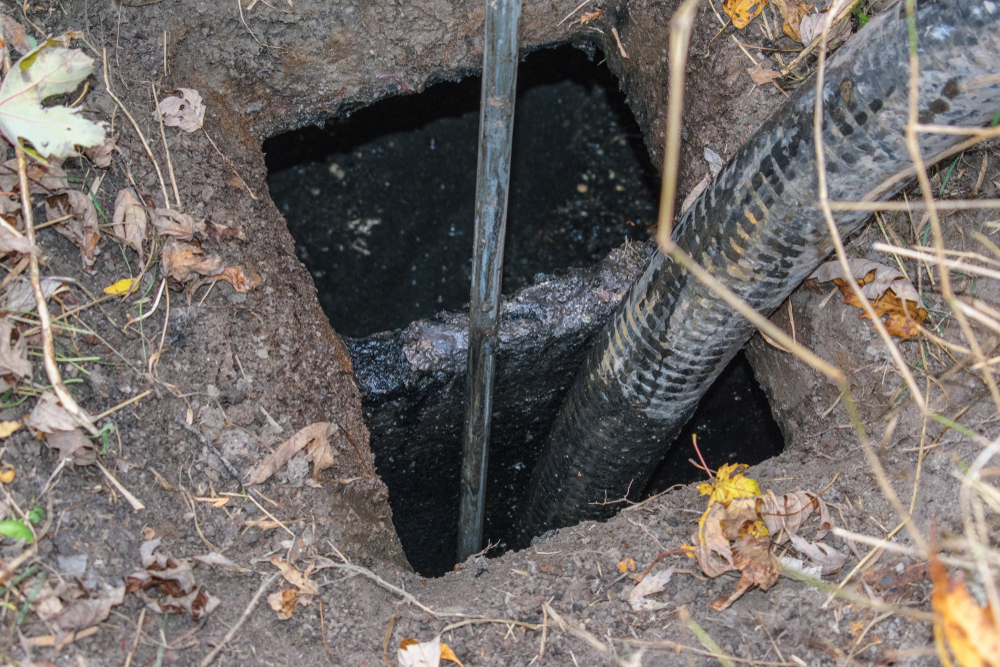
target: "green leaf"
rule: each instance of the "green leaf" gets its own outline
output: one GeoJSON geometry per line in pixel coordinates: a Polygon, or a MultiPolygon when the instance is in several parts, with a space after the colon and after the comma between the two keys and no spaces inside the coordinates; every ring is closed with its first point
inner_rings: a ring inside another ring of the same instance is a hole
{"type": "Polygon", "coordinates": [[[28,518],[30,522],[37,525],[46,518],[46,513],[44,509],[39,506],[35,505],[31,509],[28,514],[28,518]]]}
{"type": "Polygon", "coordinates": [[[0,535],[24,540],[26,542],[33,542],[33,537],[31,531],[21,520],[5,520],[0,522],[0,535]]]}
{"type": "Polygon", "coordinates": [[[93,122],[81,116],[78,110],[63,106],[42,107],[42,101],[50,96],[74,91],[80,83],[90,75],[94,68],[94,60],[78,49],[69,49],[59,46],[60,42],[50,39],[24,56],[13,66],[0,87],[0,131],[12,143],[27,139],[41,156],[63,158],[77,154],[74,145],[88,147],[100,145],[105,141],[106,124],[93,122]]]}

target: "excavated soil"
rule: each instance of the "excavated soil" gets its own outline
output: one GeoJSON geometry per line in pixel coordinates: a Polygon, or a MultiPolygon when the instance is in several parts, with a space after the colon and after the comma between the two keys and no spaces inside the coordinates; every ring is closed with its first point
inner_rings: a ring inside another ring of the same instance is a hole
{"type": "MultiPolygon", "coordinates": [[[[377,476],[347,348],[330,326],[282,217],[267,194],[263,139],[357,109],[384,98],[473,74],[482,58],[482,12],[479,2],[333,0],[243,5],[197,1],[99,5],[42,1],[23,6],[7,1],[3,10],[40,36],[77,28],[100,65],[82,105],[89,115],[111,122],[121,150],[100,174],[83,159],[65,166],[87,188],[104,175],[94,198],[108,212],[129,178],[161,207],[160,182],[139,136],[109,94],[100,64],[103,55],[113,92],[135,119],[162,170],[168,165],[151,100],[180,87],[198,89],[207,103],[204,132],[165,131],[182,207],[194,215],[240,229],[245,238],[207,239],[202,248],[261,276],[261,286],[241,294],[223,282],[193,294],[175,292],[139,325],[123,325],[151,308],[160,277],[146,273],[142,311],[135,296],[105,301],[78,313],[78,330],[56,338],[65,357],[99,357],[75,366],[60,364],[78,403],[94,416],[142,396],[98,421],[117,429],[98,459],[145,507],[135,511],[96,466],[57,468],[56,453],[23,428],[3,441],[2,460],[16,469],[8,503],[48,508],[33,565],[90,592],[140,570],[140,546],[152,537],[177,558],[219,551],[247,571],[198,565],[195,576],[222,604],[200,625],[185,614],[154,615],[131,593],[92,634],[55,649],[28,641],[52,632],[34,613],[12,614],[25,600],[8,589],[2,656],[19,664],[94,665],[197,665],[222,641],[217,665],[393,665],[395,648],[405,637],[426,641],[463,617],[494,619],[447,630],[442,637],[465,665],[599,665],[645,653],[640,664],[715,664],[684,620],[688,613],[727,654],[760,664],[934,664],[931,624],[841,600],[785,579],[768,592],[752,591],[721,614],[707,605],[736,584],[730,576],[705,581],[692,561],[671,555],[655,567],[678,566],[659,612],[634,612],[624,599],[632,582],[618,575],[618,563],[631,557],[641,571],[659,554],[689,542],[705,503],[690,486],[631,507],[606,524],[586,523],[544,536],[530,548],[494,559],[475,557],[439,579],[413,574],[395,533],[386,488],[377,476]],[[264,499],[251,502],[212,449],[217,449],[242,476],[295,431],[318,421],[335,422],[334,463],[314,486],[300,458],[258,488],[264,499]],[[254,594],[276,572],[271,557],[287,558],[303,570],[312,562],[319,593],[283,621],[254,594]],[[423,603],[418,608],[368,576],[337,569],[338,553],[423,603]],[[571,634],[541,608],[544,602],[578,633],[571,634]],[[246,612],[248,618],[230,638],[225,636],[246,612]],[[205,500],[235,493],[223,506],[205,500]]],[[[905,503],[913,494],[919,447],[924,446],[914,514],[925,531],[932,520],[943,533],[961,533],[954,460],[970,461],[981,448],[960,433],[922,420],[908,400],[879,340],[848,306],[800,289],[774,319],[818,353],[847,371],[886,473],[905,503]],[[887,408],[899,409],[896,430],[882,443],[887,408]]],[[[839,526],[882,538],[899,520],[878,489],[833,386],[791,357],[756,339],[749,349],[791,447],[748,473],[776,492],[823,489],[839,526]]],[[[661,161],[667,79],[667,29],[674,2],[607,2],[590,25],[561,20],[578,1],[525,2],[521,31],[524,52],[560,44],[602,50],[626,93],[655,165],[661,161]]],[[[701,156],[706,145],[727,158],[784,97],[773,86],[755,87],[744,70],[750,65],[727,34],[714,38],[720,25],[707,5],[699,11],[690,53],[681,193],[708,170],[701,156]]],[[[913,341],[901,348],[923,383],[933,373],[932,405],[988,438],[996,435],[995,411],[976,376],[944,372],[955,363],[930,344],[913,341]]],[[[50,229],[40,231],[44,274],[68,277],[77,304],[138,270],[135,254],[105,235],[93,274],[82,271],[78,248],[50,229]]],[[[860,596],[926,611],[929,586],[920,560],[886,551],[847,586],[860,596]]],[[[948,193],[966,196],[985,169],[978,196],[998,197],[996,145],[966,154],[948,182],[948,193]]],[[[950,247],[992,252],[970,232],[994,233],[994,216],[954,214],[947,219],[950,247]]],[[[956,341],[956,326],[925,277],[923,285],[937,335],[956,341]]],[[[997,307],[994,282],[970,280],[960,287],[997,307]]],[[[34,403],[6,395],[2,420],[20,419],[34,403]]],[[[887,215],[883,222],[909,243],[916,239],[909,218],[887,215]]],[[[877,224],[863,232],[851,252],[864,257],[883,232],[877,224]]],[[[7,564],[25,548],[6,537],[0,555],[7,564]]],[[[869,548],[855,543],[846,570],[869,548]]],[[[739,38],[764,41],[759,27],[739,38]]],[[[48,384],[38,362],[33,382],[48,384]]],[[[931,172],[940,188],[946,167],[931,172]]]]}

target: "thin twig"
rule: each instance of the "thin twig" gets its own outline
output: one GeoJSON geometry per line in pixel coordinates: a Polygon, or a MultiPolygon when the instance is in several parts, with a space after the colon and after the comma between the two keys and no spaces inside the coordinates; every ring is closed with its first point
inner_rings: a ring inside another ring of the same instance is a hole
{"type": "Polygon", "coordinates": [[[260,599],[273,582],[281,576],[281,572],[276,572],[264,581],[250,602],[237,622],[227,633],[219,644],[199,663],[199,667],[208,667],[218,654],[233,637],[249,616],[252,611],[256,606],[260,599]]]}
{"type": "Polygon", "coordinates": [[[108,70],[106,54],[106,48],[103,51],[103,70],[106,88],[109,95],[121,109],[133,126],[147,154],[150,159],[157,174],[161,187],[165,208],[170,208],[169,199],[164,179],[159,166],[146,140],[137,123],[127,109],[121,102],[113,92],[108,74],[108,70]]]}
{"type": "Polygon", "coordinates": [[[362,575],[372,580],[382,587],[400,596],[408,602],[437,618],[446,617],[466,617],[466,614],[454,612],[438,612],[425,605],[410,593],[386,581],[368,569],[352,564],[336,547],[331,544],[333,551],[342,562],[338,563],[328,559],[316,569],[334,568],[362,575]]]}
{"type": "Polygon", "coordinates": [[[160,131],[165,151],[168,172],[171,182],[176,204],[179,210],[182,208],[178,187],[176,181],[171,159],[169,147],[165,134],[163,119],[163,115],[159,109],[159,103],[155,88],[155,84],[151,83],[151,87],[154,103],[154,108],[159,124],[160,131]]]}

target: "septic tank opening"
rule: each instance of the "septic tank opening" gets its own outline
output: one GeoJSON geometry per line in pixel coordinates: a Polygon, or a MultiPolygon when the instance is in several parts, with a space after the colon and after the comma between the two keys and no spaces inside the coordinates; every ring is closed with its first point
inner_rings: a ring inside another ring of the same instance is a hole
{"type": "MultiPolygon", "coordinates": [[[[357,337],[398,328],[441,311],[460,310],[469,298],[478,131],[479,77],[434,85],[421,94],[395,96],[326,123],[273,137],[264,143],[271,197],[287,221],[300,259],[313,275],[321,303],[335,330],[345,336],[357,337]]],[[[648,239],[646,228],[655,222],[658,181],[643,144],[641,134],[612,73],[578,49],[563,47],[535,52],[526,58],[519,69],[503,290],[506,295],[532,283],[535,275],[594,263],[625,241],[648,239]]],[[[385,87],[397,89],[400,83],[385,78],[385,87]]]]}
{"type": "MultiPolygon", "coordinates": [[[[465,380],[463,362],[415,371],[404,353],[408,336],[397,330],[442,311],[460,311],[468,302],[474,208],[479,78],[437,85],[420,94],[396,96],[327,123],[271,138],[265,144],[271,194],[295,238],[297,254],[313,275],[320,301],[334,328],[345,336],[363,395],[363,407],[379,474],[388,487],[395,527],[411,565],[424,576],[439,576],[454,566],[457,542],[458,493],[465,380]]],[[[548,319],[545,308],[556,308],[558,327],[574,316],[591,323],[538,344],[515,340],[500,352],[490,460],[484,540],[500,544],[491,557],[513,547],[522,494],[550,426],[587,348],[587,338],[599,325],[594,312],[567,303],[568,285],[570,267],[591,267],[624,241],[645,240],[657,213],[658,180],[617,80],[595,59],[570,47],[532,53],[520,66],[503,292],[509,295],[536,282],[536,274],[549,274],[537,289],[550,292],[549,297],[529,296],[515,309],[523,330],[548,319]]],[[[697,431],[711,467],[728,462],[733,451],[748,438],[765,442],[751,457],[740,456],[740,462],[755,463],[781,450],[781,437],[745,361],[737,360],[712,389],[719,401],[709,396],[686,432],[697,431]],[[737,420],[739,437],[727,442],[718,435],[737,420]]],[[[691,464],[690,434],[678,438],[676,462],[662,465],[649,488],[700,478],[691,464]]],[[[594,273],[584,283],[601,282],[594,273]]],[[[605,283],[591,289],[613,289],[605,283]]]]}

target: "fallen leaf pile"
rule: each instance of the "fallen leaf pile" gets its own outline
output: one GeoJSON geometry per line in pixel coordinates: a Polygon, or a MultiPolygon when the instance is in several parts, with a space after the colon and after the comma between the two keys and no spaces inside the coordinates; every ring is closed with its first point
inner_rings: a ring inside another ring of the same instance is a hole
{"type": "Polygon", "coordinates": [[[143,600],[149,610],[158,613],[189,613],[193,621],[199,621],[206,617],[219,606],[220,600],[208,594],[204,587],[198,584],[193,571],[195,558],[177,559],[165,553],[156,553],[162,538],[157,538],[144,543],[140,549],[141,561],[144,569],[127,576],[125,587],[128,592],[134,593],[143,600]],[[159,590],[160,597],[153,597],[146,593],[155,588],[159,590]]]}
{"type": "MultiPolygon", "coordinates": [[[[262,285],[262,278],[250,268],[225,265],[220,255],[208,254],[200,247],[204,242],[246,238],[238,228],[155,205],[152,198],[129,188],[118,191],[110,221],[100,205],[100,177],[83,190],[73,189],[62,164],[64,158],[77,155],[78,147],[100,170],[110,167],[117,137],[106,135],[106,123],[87,120],[75,109],[57,105],[43,106],[42,101],[54,95],[73,92],[94,70],[94,61],[80,50],[67,48],[71,39],[83,36],[72,31],[36,46],[15,20],[3,15],[1,28],[9,44],[24,54],[0,84],[0,133],[9,141],[21,143],[32,157],[26,168],[29,194],[43,199],[46,223],[80,248],[83,270],[94,275],[103,235],[112,235],[137,254],[139,267],[145,266],[150,248],[160,247],[149,234],[166,238],[159,271],[173,290],[188,290],[188,299],[199,287],[219,281],[229,282],[237,292],[245,292],[262,285]]],[[[41,248],[29,243],[23,216],[17,161],[13,159],[0,164],[0,260],[7,260],[6,290],[0,298],[0,392],[14,387],[33,372],[27,353],[28,342],[22,335],[33,323],[17,322],[6,313],[31,313],[37,308],[30,283],[24,276],[31,256],[41,256],[41,248]]],[[[206,111],[196,90],[180,89],[183,98],[169,97],[161,102],[166,124],[187,131],[200,128],[206,111]]],[[[72,454],[78,464],[85,449],[73,431],[62,429],[47,432],[42,421],[35,428],[49,434],[48,443],[72,454]]],[[[47,300],[67,290],[66,300],[73,300],[64,281],[42,276],[42,289],[47,300]]],[[[126,279],[109,292],[128,296],[139,284],[139,279],[126,279]]]]}
{"type": "Polygon", "coordinates": [[[684,548],[697,562],[706,575],[713,578],[734,570],[741,573],[741,579],[731,596],[711,603],[712,608],[718,611],[726,609],[749,589],[755,586],[767,590],[777,582],[783,566],[817,576],[832,574],[842,567],[848,556],[821,541],[834,525],[827,506],[819,496],[806,491],[798,491],[778,497],[771,490],[761,493],[757,482],[743,475],[747,465],[731,464],[721,467],[713,481],[698,485],[701,493],[709,496],[708,508],[700,520],[694,546],[684,548]],[[799,560],[786,556],[780,560],[772,554],[772,548],[789,542],[800,556],[799,560]],[[819,518],[819,526],[811,540],[800,535],[806,521],[814,512],[819,518]]]}
{"type": "MultiPolygon", "coordinates": [[[[917,335],[927,316],[926,306],[913,284],[899,271],[885,265],[867,260],[854,258],[848,260],[852,278],[856,280],[864,296],[871,301],[877,315],[885,318],[885,326],[890,334],[907,340],[917,335]]],[[[844,276],[840,262],[832,261],[820,266],[808,279],[806,285],[834,281],[843,296],[843,303],[859,308],[863,308],[844,276]]],[[[866,318],[868,314],[862,314],[861,318],[866,318]]]]}
{"type": "MultiPolygon", "coordinates": [[[[795,42],[807,45],[820,36],[827,11],[812,13],[817,3],[808,3],[801,0],[724,0],[723,9],[730,18],[734,27],[740,29],[745,27],[771,2],[780,14],[782,19],[782,33],[795,42]]],[[[832,48],[848,39],[854,31],[851,22],[846,20],[832,25],[828,37],[828,46],[832,48]]],[[[756,67],[748,70],[752,79],[759,85],[772,81],[780,75],[776,72],[772,72],[758,63],[756,67]]]]}

